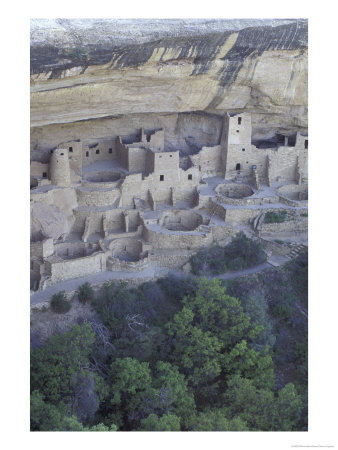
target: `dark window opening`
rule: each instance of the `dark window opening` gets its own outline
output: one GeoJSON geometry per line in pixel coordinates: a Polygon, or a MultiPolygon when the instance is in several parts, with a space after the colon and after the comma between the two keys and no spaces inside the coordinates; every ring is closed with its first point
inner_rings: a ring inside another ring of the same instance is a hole
{"type": "Polygon", "coordinates": [[[308,150],[308,140],[305,140],[304,145],[306,150],[307,148],[308,150]]]}
{"type": "Polygon", "coordinates": [[[96,151],[96,154],[99,154],[100,152],[100,150],[98,148],[96,151]]]}
{"type": "Polygon", "coordinates": [[[242,148],[242,151],[245,151],[245,148],[242,148]]]}
{"type": "Polygon", "coordinates": [[[90,152],[86,151],[86,157],[89,157],[89,153],[90,152]]]}
{"type": "Polygon", "coordinates": [[[172,155],[169,156],[172,157],[172,155]]]}
{"type": "Polygon", "coordinates": [[[109,148],[109,152],[111,155],[112,151],[112,148],[109,148]]]}
{"type": "Polygon", "coordinates": [[[248,164],[248,161],[245,162],[248,164]]]}
{"type": "Polygon", "coordinates": [[[51,150],[50,152],[52,155],[53,151],[53,150],[51,150]]]}
{"type": "Polygon", "coordinates": [[[188,176],[188,180],[192,180],[192,174],[189,174],[188,176]]]}
{"type": "Polygon", "coordinates": [[[237,133],[239,133],[239,130],[236,130],[237,133]]]}
{"type": "Polygon", "coordinates": [[[147,142],[150,142],[151,136],[152,135],[147,135],[147,139],[146,137],[147,142]]]}
{"type": "Polygon", "coordinates": [[[240,117],[238,117],[238,125],[240,125],[242,120],[242,118],[240,117]]]}
{"type": "Polygon", "coordinates": [[[160,175],[160,181],[164,181],[164,175],[160,175]]]}
{"type": "Polygon", "coordinates": [[[237,163],[236,166],[236,170],[239,171],[240,171],[240,163],[237,163]]]}
{"type": "Polygon", "coordinates": [[[64,153],[60,153],[60,155],[64,155],[64,153]]]}
{"type": "Polygon", "coordinates": [[[43,178],[46,178],[47,177],[47,173],[45,172],[43,172],[42,175],[43,178]]]}
{"type": "Polygon", "coordinates": [[[69,152],[73,152],[73,147],[69,147],[69,152]]]}

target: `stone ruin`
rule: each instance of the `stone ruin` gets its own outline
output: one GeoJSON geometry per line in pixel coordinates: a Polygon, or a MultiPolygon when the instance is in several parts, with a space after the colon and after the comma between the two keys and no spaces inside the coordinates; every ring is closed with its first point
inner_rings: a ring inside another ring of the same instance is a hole
{"type": "MultiPolygon", "coordinates": [[[[207,147],[192,155],[181,155],[179,149],[170,152],[165,149],[163,128],[147,134],[142,128],[140,138],[135,142],[119,137],[114,140],[100,140],[93,146],[79,140],[61,143],[51,151],[48,163],[31,161],[31,284],[33,289],[39,289],[69,279],[80,277],[107,270],[132,272],[153,266],[182,267],[198,249],[215,244],[224,244],[240,229],[253,233],[262,233],[261,219],[267,211],[291,210],[298,219],[307,209],[307,174],[308,138],[297,132],[294,141],[286,139],[273,147],[252,145],[251,115],[247,113],[226,114],[224,118],[223,129],[219,145],[207,147]]],[[[298,231],[306,230],[307,225],[303,219],[287,225],[298,231]]],[[[270,227],[268,232],[278,231],[278,227],[270,227]]]]}

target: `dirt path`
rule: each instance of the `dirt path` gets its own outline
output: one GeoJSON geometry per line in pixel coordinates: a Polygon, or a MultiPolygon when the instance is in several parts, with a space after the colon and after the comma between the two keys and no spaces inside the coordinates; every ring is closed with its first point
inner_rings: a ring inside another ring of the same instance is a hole
{"type": "MultiPolygon", "coordinates": [[[[181,277],[186,277],[187,275],[180,270],[177,270],[165,268],[148,268],[142,271],[129,273],[125,272],[116,272],[106,271],[88,276],[65,281],[49,287],[42,291],[38,291],[31,295],[30,304],[34,305],[41,302],[47,301],[56,293],[63,291],[68,292],[75,291],[78,287],[88,281],[92,285],[100,285],[108,281],[115,280],[121,280],[140,279],[146,281],[155,278],[165,276],[170,274],[181,277]]],[[[225,280],[235,278],[241,277],[262,271],[272,267],[268,262],[250,268],[207,277],[210,279],[217,278],[225,280]]]]}

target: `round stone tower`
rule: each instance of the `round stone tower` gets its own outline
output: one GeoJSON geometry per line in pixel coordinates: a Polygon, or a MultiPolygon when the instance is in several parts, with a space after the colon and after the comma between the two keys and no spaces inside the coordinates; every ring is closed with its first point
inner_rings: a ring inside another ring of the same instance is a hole
{"type": "Polygon", "coordinates": [[[52,184],[58,186],[69,186],[71,181],[70,180],[70,169],[69,164],[68,149],[59,149],[59,148],[52,151],[50,162],[50,175],[52,184]]]}

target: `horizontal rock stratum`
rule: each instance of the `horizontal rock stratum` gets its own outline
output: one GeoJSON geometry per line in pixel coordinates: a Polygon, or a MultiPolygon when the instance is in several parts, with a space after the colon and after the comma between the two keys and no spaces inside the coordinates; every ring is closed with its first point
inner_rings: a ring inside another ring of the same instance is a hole
{"type": "Polygon", "coordinates": [[[252,114],[253,138],[270,137],[272,130],[281,130],[285,132],[304,131],[307,127],[307,21],[302,19],[294,20],[139,20],[38,20],[32,20],[31,43],[31,127],[37,128],[33,136],[33,147],[39,148],[38,137],[41,127],[54,126],[48,137],[56,133],[63,139],[61,123],[70,125],[82,121],[94,121],[88,125],[100,128],[102,119],[120,119],[131,114],[134,118],[144,114],[163,115],[194,112],[221,115],[226,111],[247,111],[252,114]]]}

